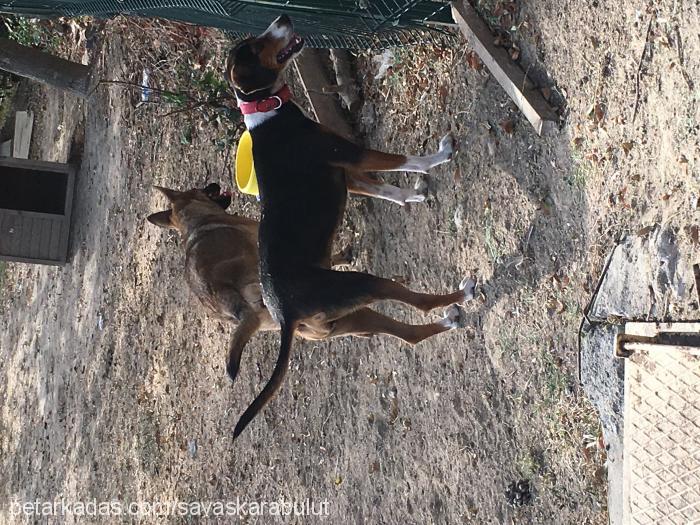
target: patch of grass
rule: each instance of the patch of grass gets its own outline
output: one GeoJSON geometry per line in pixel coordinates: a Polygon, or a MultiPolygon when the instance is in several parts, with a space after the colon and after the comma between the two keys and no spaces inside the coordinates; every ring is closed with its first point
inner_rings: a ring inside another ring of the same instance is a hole
{"type": "Polygon", "coordinates": [[[555,404],[561,399],[567,388],[569,383],[567,375],[561,369],[557,363],[555,358],[549,349],[544,349],[541,354],[544,385],[543,399],[546,403],[551,405],[555,404]]]}
{"type": "Polygon", "coordinates": [[[581,191],[585,190],[592,173],[593,167],[590,161],[583,158],[580,154],[575,152],[572,156],[572,165],[570,173],[565,177],[565,181],[573,188],[581,191]]]}
{"type": "Polygon", "coordinates": [[[495,231],[494,222],[491,210],[487,207],[484,211],[484,238],[485,246],[488,257],[492,260],[494,265],[498,263],[505,253],[501,243],[496,236],[495,231]]]}
{"type": "Polygon", "coordinates": [[[57,49],[60,43],[60,36],[57,32],[53,30],[52,25],[48,25],[37,19],[15,16],[3,16],[2,22],[6,29],[8,38],[13,40],[20,44],[31,47],[39,47],[43,49],[57,49]]]}
{"type": "Polygon", "coordinates": [[[542,451],[537,451],[532,449],[522,450],[516,462],[516,467],[518,472],[523,479],[532,479],[541,474],[545,468],[544,459],[542,451]]]}

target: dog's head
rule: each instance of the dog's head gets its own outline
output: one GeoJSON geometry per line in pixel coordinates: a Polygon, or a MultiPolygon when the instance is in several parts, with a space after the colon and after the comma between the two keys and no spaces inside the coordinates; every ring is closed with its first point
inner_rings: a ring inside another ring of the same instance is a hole
{"type": "Polygon", "coordinates": [[[288,16],[283,15],[278,18],[259,36],[246,39],[238,43],[229,53],[226,66],[226,78],[230,86],[240,96],[251,95],[255,93],[268,91],[273,92],[278,90],[281,86],[280,76],[292,58],[300,52],[304,44],[303,39],[294,33],[292,22],[288,16]]]}
{"type": "Polygon", "coordinates": [[[179,191],[157,186],[154,187],[167,197],[171,205],[170,209],[151,214],[146,218],[149,222],[160,227],[176,229],[182,232],[187,218],[195,218],[199,216],[219,212],[226,210],[231,203],[231,194],[227,192],[221,192],[221,187],[215,183],[211,183],[202,189],[194,189],[187,191],[179,191]]]}

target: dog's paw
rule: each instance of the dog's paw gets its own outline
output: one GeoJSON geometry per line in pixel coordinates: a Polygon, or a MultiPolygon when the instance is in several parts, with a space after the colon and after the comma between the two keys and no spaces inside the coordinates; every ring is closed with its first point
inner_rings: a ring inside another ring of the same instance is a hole
{"type": "Polygon", "coordinates": [[[404,199],[405,203],[416,202],[424,202],[427,197],[428,186],[427,182],[423,176],[419,176],[415,181],[413,190],[405,190],[407,194],[404,199]]]}
{"type": "Polygon", "coordinates": [[[439,152],[444,156],[446,160],[451,160],[454,155],[456,144],[453,134],[449,133],[441,139],[439,147],[439,152]]]}
{"type": "Polygon", "coordinates": [[[470,276],[466,276],[461,282],[459,286],[460,290],[464,291],[464,302],[474,299],[475,295],[476,286],[477,282],[476,279],[470,276]]]}
{"type": "Polygon", "coordinates": [[[412,193],[405,197],[404,202],[405,203],[417,203],[424,202],[426,199],[426,195],[418,193],[412,193]]]}
{"type": "Polygon", "coordinates": [[[444,318],[439,321],[439,323],[449,329],[461,328],[465,326],[466,315],[464,311],[458,304],[454,304],[444,311],[444,318]]]}

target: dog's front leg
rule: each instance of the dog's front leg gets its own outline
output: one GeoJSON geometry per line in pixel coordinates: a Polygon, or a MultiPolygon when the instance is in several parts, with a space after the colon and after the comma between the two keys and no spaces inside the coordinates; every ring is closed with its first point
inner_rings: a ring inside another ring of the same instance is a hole
{"type": "Polygon", "coordinates": [[[251,338],[257,331],[261,324],[259,316],[254,311],[246,311],[241,316],[241,320],[234,333],[231,341],[227,363],[227,372],[232,382],[234,381],[238,373],[243,349],[251,338]]]}
{"type": "Polygon", "coordinates": [[[375,180],[359,173],[352,173],[348,172],[346,175],[347,188],[350,193],[372,197],[387,200],[403,207],[406,203],[415,202],[423,202],[427,196],[418,188],[414,189],[402,188],[375,180]]]}
{"type": "Polygon", "coordinates": [[[328,142],[324,148],[330,164],[341,167],[351,171],[360,172],[387,171],[409,171],[425,173],[431,168],[450,161],[454,153],[454,140],[451,134],[447,134],[441,139],[438,152],[428,156],[409,156],[386,153],[365,148],[349,141],[326,129],[322,129],[324,140],[328,142]]]}

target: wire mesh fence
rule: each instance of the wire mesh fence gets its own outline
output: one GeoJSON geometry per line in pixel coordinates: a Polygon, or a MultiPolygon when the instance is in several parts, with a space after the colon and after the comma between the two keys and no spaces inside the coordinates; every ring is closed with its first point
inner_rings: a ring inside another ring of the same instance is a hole
{"type": "Polygon", "coordinates": [[[430,42],[451,37],[447,27],[453,23],[448,2],[439,0],[289,0],[283,1],[261,0],[26,0],[0,0],[0,12],[18,15],[42,17],[70,17],[89,16],[104,18],[121,14],[163,18],[222,29],[237,37],[258,33],[265,29],[271,20],[283,12],[290,15],[294,21],[297,32],[305,37],[308,45],[313,47],[358,49],[367,48],[380,48],[430,42]]]}

